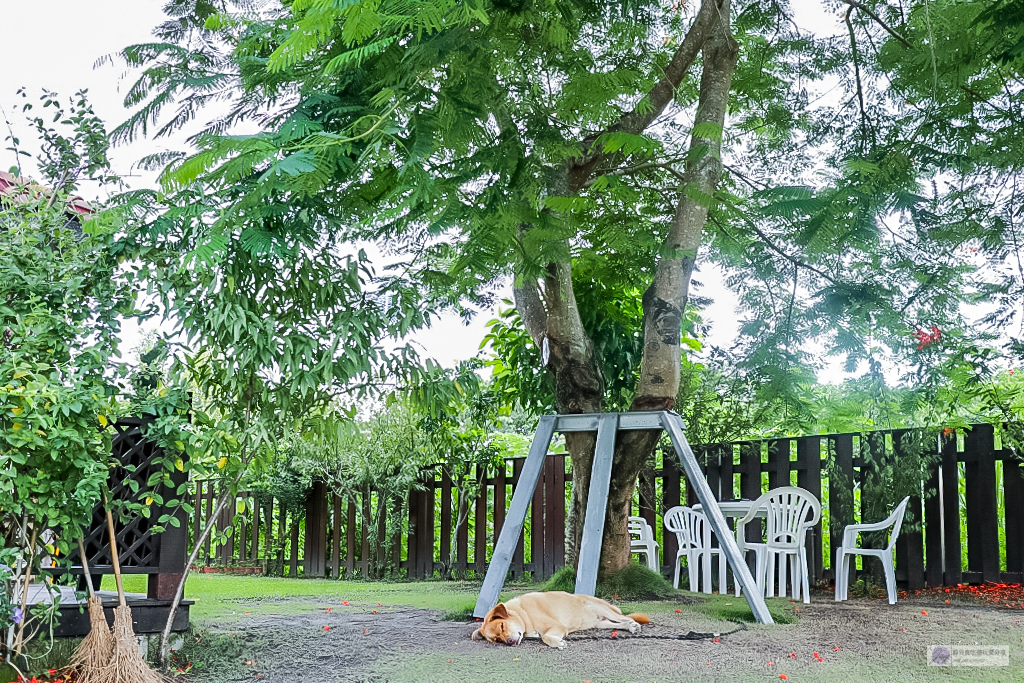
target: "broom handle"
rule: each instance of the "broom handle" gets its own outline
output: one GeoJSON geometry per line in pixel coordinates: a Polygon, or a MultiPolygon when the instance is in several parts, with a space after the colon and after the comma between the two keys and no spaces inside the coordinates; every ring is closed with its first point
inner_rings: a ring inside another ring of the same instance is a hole
{"type": "Polygon", "coordinates": [[[117,547],[116,536],[113,519],[108,505],[106,505],[106,496],[104,496],[105,508],[110,543],[111,555],[120,607],[126,607],[126,600],[122,584],[121,571],[117,547]]]}
{"type": "Polygon", "coordinates": [[[83,538],[79,535],[78,542],[78,546],[84,574],[86,579],[89,598],[91,599],[95,597],[91,574],[88,565],[83,538]]]}

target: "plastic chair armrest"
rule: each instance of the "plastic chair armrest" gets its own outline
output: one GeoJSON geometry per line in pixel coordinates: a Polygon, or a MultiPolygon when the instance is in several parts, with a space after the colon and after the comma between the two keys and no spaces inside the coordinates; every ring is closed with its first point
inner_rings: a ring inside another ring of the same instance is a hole
{"type": "Polygon", "coordinates": [[[886,529],[892,526],[892,521],[888,520],[876,523],[864,524],[851,524],[846,527],[846,531],[850,531],[852,530],[857,532],[870,531],[878,531],[886,529]]]}

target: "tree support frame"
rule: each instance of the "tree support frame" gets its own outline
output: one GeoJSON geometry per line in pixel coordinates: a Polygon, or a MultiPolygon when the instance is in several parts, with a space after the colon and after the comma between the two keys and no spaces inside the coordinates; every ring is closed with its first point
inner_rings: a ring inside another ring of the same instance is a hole
{"type": "Polygon", "coordinates": [[[763,595],[759,590],[707,482],[685,437],[685,428],[680,415],[671,411],[606,413],[542,416],[492,555],[474,611],[474,616],[483,618],[497,602],[519,537],[522,532],[528,507],[533,497],[554,432],[598,432],[583,531],[579,550],[575,593],[594,596],[597,579],[616,437],[619,430],[663,430],[667,432],[675,448],[687,478],[701,503],[735,578],[742,588],[756,620],[765,624],[773,623],[763,595]]]}

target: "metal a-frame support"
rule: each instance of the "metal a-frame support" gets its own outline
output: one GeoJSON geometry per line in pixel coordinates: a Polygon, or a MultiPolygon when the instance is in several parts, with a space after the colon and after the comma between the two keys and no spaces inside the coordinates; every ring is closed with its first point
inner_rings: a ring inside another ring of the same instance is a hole
{"type": "Polygon", "coordinates": [[[689,482],[693,487],[737,581],[743,589],[756,620],[760,623],[773,624],[762,593],[758,589],[712,492],[685,437],[683,422],[678,414],[668,411],[653,412],[609,413],[544,416],[540,418],[535,436],[515,490],[474,610],[474,616],[483,617],[497,602],[519,537],[522,531],[528,507],[536,488],[549,445],[555,432],[598,432],[583,532],[580,546],[575,593],[593,595],[596,585],[616,437],[618,430],[644,430],[663,429],[669,434],[689,482]]]}

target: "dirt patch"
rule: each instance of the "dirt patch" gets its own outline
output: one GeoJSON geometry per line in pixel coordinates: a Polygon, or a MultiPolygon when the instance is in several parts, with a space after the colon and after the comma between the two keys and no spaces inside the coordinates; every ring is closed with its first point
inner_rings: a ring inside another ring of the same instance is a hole
{"type": "Polygon", "coordinates": [[[289,681],[494,682],[676,681],[697,679],[716,681],[778,681],[783,674],[790,681],[962,681],[1020,682],[1024,668],[1024,613],[915,597],[890,607],[886,602],[868,599],[837,603],[817,595],[812,605],[800,606],[799,623],[768,626],[749,624],[717,641],[667,639],[691,631],[714,633],[738,628],[735,624],[704,616],[685,606],[678,612],[662,603],[644,605],[654,620],[639,637],[621,632],[613,639],[608,632],[569,636],[566,651],[553,650],[534,640],[514,648],[474,642],[469,638],[476,624],[440,621],[438,611],[359,603],[322,605],[295,599],[283,611],[252,611],[222,624],[208,624],[210,636],[232,644],[227,658],[212,662],[189,678],[206,683],[222,683],[261,680],[284,683],[289,681]],[[928,646],[958,644],[1007,645],[1010,649],[1010,668],[943,668],[927,665],[928,646]]]}

